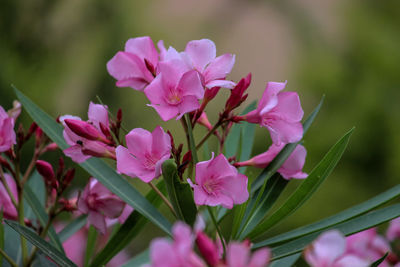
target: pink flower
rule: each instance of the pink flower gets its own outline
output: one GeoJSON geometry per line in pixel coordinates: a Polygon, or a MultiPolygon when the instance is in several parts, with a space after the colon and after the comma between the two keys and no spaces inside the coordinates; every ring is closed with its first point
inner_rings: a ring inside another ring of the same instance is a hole
{"type": "Polygon", "coordinates": [[[159,63],[159,68],[160,72],[150,85],[146,87],[144,91],[152,106],[164,121],[177,117],[179,120],[185,113],[193,111],[200,107],[199,100],[203,98],[204,93],[204,89],[201,82],[199,74],[193,70],[189,70],[184,62],[180,60],[172,60],[159,63]]]}
{"type": "Polygon", "coordinates": [[[150,254],[151,264],[147,267],[206,267],[206,264],[197,256],[193,250],[193,244],[194,238],[192,234],[191,230],[189,226],[181,222],[177,222],[173,228],[173,242],[171,242],[167,239],[163,238],[158,238],[152,241],[150,247],[150,254]]]}
{"type": "Polygon", "coordinates": [[[269,249],[267,248],[260,249],[254,252],[252,256],[250,256],[250,245],[246,242],[238,243],[240,242],[232,242],[228,245],[226,259],[227,267],[262,267],[267,266],[270,259],[271,254],[269,249]]]}
{"type": "Polygon", "coordinates": [[[46,185],[53,188],[57,188],[58,186],[58,182],[56,179],[56,177],[53,168],[51,164],[45,161],[41,160],[37,160],[36,163],[36,169],[40,175],[44,178],[46,185]]]}
{"type": "Polygon", "coordinates": [[[306,248],[304,252],[305,256],[305,260],[313,267],[345,267],[349,266],[356,267],[365,267],[369,266],[370,262],[353,254],[346,252],[346,242],[345,238],[339,231],[335,230],[330,230],[320,235],[310,246],[306,248]]]}
{"type": "MultiPolygon", "coordinates": [[[[308,175],[302,171],[305,162],[306,154],[306,149],[301,145],[297,145],[295,149],[292,153],[277,171],[286,179],[294,178],[301,179],[306,178],[308,175]]],[[[238,167],[247,166],[254,166],[260,168],[265,168],[276,156],[282,150],[285,145],[283,143],[280,145],[276,145],[272,144],[267,151],[252,158],[246,161],[242,162],[235,163],[234,165],[238,167]]]]}
{"type": "Polygon", "coordinates": [[[103,234],[107,233],[106,232],[106,218],[116,218],[121,215],[122,211],[124,207],[125,203],[95,179],[91,178],[85,188],[78,200],[77,206],[78,210],[85,214],[88,214],[88,223],[91,224],[103,234]]]}
{"type": "Polygon", "coordinates": [[[117,81],[116,86],[121,87],[130,87],[136,90],[142,91],[154,78],[154,77],[158,63],[158,53],[150,37],[146,36],[144,37],[139,37],[130,39],[125,43],[125,52],[119,51],[107,64],[107,69],[111,76],[118,80],[117,81]]]}
{"type": "Polygon", "coordinates": [[[244,116],[244,119],[251,123],[256,123],[268,129],[274,144],[279,145],[282,143],[293,143],[298,141],[302,138],[303,132],[303,128],[300,122],[303,116],[303,110],[302,110],[298,94],[295,92],[281,92],[285,87],[287,83],[268,82],[265,90],[256,110],[250,112],[244,116]]]}
{"type": "Polygon", "coordinates": [[[247,188],[248,179],[245,175],[238,173],[237,169],[231,165],[229,163],[223,154],[221,154],[215,158],[213,157],[208,161],[200,162],[196,164],[196,175],[195,180],[197,184],[192,184],[188,178],[188,181],[194,189],[194,200],[197,205],[203,205],[214,206],[221,205],[226,208],[231,209],[234,204],[239,204],[243,203],[248,199],[249,195],[247,188]]]}
{"type": "Polygon", "coordinates": [[[14,131],[14,118],[9,116],[7,112],[4,110],[2,106],[0,106],[0,152],[3,152],[9,150],[15,143],[16,145],[16,135],[14,131]]]}
{"type": "Polygon", "coordinates": [[[171,141],[169,135],[165,133],[161,127],[158,125],[152,133],[146,130],[139,128],[134,129],[125,136],[127,148],[119,145],[116,150],[117,166],[118,172],[125,174],[131,177],[137,177],[147,183],[161,175],[161,164],[170,157],[171,145],[171,141]]]}
{"type": "MultiPolygon", "coordinates": [[[[3,182],[0,182],[0,206],[3,211],[4,218],[9,219],[16,220],[18,216],[17,210],[13,204],[11,199],[5,187],[4,186],[3,182]]],[[[12,176],[7,173],[4,173],[5,182],[6,182],[15,200],[18,202],[18,196],[17,187],[15,181],[12,176]]]]}
{"type": "Polygon", "coordinates": [[[389,241],[393,241],[396,239],[400,239],[400,217],[399,217],[395,219],[391,220],[389,226],[386,233],[386,236],[389,241]]]}
{"type": "Polygon", "coordinates": [[[196,243],[200,253],[203,257],[207,263],[209,265],[213,267],[213,266],[217,266],[220,260],[220,257],[218,247],[204,232],[200,231],[198,231],[196,235],[196,243]]]}
{"type": "Polygon", "coordinates": [[[63,136],[67,143],[70,147],[64,150],[64,153],[74,161],[79,163],[83,162],[92,156],[115,158],[115,148],[111,146],[112,142],[107,134],[108,134],[109,125],[108,112],[107,107],[102,105],[90,102],[88,113],[88,121],[86,122],[82,121],[79,117],[68,115],[61,116],[60,119],[64,127],[63,136]]]}

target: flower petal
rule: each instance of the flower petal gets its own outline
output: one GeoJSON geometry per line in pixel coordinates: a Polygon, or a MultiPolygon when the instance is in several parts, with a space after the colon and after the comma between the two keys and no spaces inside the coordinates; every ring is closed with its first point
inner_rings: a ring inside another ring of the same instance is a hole
{"type": "Polygon", "coordinates": [[[217,80],[221,80],[226,78],[226,77],[231,71],[235,62],[235,55],[229,54],[225,54],[216,58],[210,62],[210,63],[206,68],[203,74],[205,78],[206,84],[210,81],[217,80]]]}
{"type": "Polygon", "coordinates": [[[216,56],[216,48],[214,42],[208,39],[203,39],[199,40],[196,40],[190,41],[187,45],[184,51],[188,54],[192,61],[193,65],[198,71],[203,72],[206,65],[210,63],[216,56]]]}

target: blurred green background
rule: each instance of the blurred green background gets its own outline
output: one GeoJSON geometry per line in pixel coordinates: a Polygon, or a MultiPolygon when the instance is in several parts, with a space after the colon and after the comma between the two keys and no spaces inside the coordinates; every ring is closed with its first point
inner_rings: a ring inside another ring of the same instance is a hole
{"type": "MultiPolygon", "coordinates": [[[[38,0],[32,1],[2,0],[0,15],[0,104],[8,109],[14,97],[10,84],[14,84],[52,115],[75,114],[85,118],[89,100],[96,101],[96,94],[115,112],[120,106],[124,111],[127,128],[141,127],[151,130],[158,124],[177,133],[174,122],[163,123],[152,108],[146,107],[145,95],[128,88],[116,88],[114,79],[106,72],[106,63],[118,50],[122,50],[126,40],[132,37],[148,35],[156,42],[161,39],[181,51],[189,40],[207,38],[216,42],[217,54],[236,53],[236,64],[229,78],[237,81],[249,72],[253,73],[253,82],[249,90],[249,103],[261,96],[267,81],[288,81],[287,89],[299,91],[306,116],[316,106],[322,95],[326,94],[326,100],[320,114],[305,138],[308,155],[305,169],[308,173],[335,141],[352,127],[356,127],[348,149],[337,168],[310,202],[279,226],[279,230],[295,227],[329,215],[366,199],[396,184],[400,181],[400,8],[400,0],[375,1],[371,0],[299,0],[264,1],[224,0],[183,1],[179,0],[120,1],[92,0],[38,0]]],[[[264,152],[269,143],[267,130],[259,128],[253,154],[264,152]]],[[[208,111],[211,122],[218,116],[218,106],[208,111]]],[[[225,91],[215,102],[224,102],[225,91]]]]}

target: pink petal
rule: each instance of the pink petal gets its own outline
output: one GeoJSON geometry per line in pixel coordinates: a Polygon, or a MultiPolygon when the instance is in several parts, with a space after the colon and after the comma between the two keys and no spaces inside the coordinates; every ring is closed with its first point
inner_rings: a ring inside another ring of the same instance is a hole
{"type": "Polygon", "coordinates": [[[163,61],[165,58],[165,54],[166,56],[167,51],[164,45],[164,41],[163,40],[159,40],[159,43],[158,41],[157,46],[160,52],[159,56],[161,61],[163,61]]]}
{"type": "Polygon", "coordinates": [[[89,214],[88,219],[88,223],[92,225],[102,234],[106,234],[106,224],[104,216],[103,216],[98,212],[94,211],[90,211],[89,214]]]}
{"type": "Polygon", "coordinates": [[[210,63],[216,56],[216,48],[214,43],[210,40],[206,39],[201,39],[203,40],[196,40],[190,41],[187,45],[184,51],[188,54],[192,61],[193,65],[198,71],[203,72],[204,69],[206,65],[210,63]]]}
{"type": "Polygon", "coordinates": [[[234,242],[235,243],[230,243],[227,250],[226,260],[229,267],[243,267],[248,266],[248,261],[250,254],[249,248],[245,245],[240,243],[234,242]]]}
{"type": "Polygon", "coordinates": [[[125,174],[131,177],[137,177],[136,173],[135,173],[138,167],[138,163],[129,151],[129,150],[122,146],[118,146],[116,149],[117,172],[125,174]]]}
{"type": "Polygon", "coordinates": [[[164,93],[163,74],[159,74],[144,90],[144,92],[146,96],[150,101],[152,105],[156,105],[165,103],[164,97],[164,93]]]}
{"type": "Polygon", "coordinates": [[[183,115],[187,113],[195,110],[201,107],[197,98],[193,96],[185,96],[182,101],[178,108],[179,108],[179,116],[175,119],[178,120],[183,116],[183,115]]]}
{"type": "Polygon", "coordinates": [[[194,96],[198,99],[202,99],[204,96],[204,89],[201,82],[200,77],[197,71],[193,70],[185,73],[184,73],[179,82],[178,87],[178,88],[182,89],[183,93],[183,96],[194,96]]]}
{"type": "Polygon", "coordinates": [[[108,196],[107,196],[103,199],[98,199],[98,211],[102,212],[106,217],[111,218],[115,218],[121,215],[123,209],[125,204],[123,201],[116,197],[108,196]]]}
{"type": "Polygon", "coordinates": [[[63,151],[65,155],[71,158],[74,162],[81,163],[85,161],[91,157],[83,154],[81,148],[82,147],[78,145],[74,145],[64,150],[63,151]]]}
{"type": "Polygon", "coordinates": [[[159,69],[161,74],[163,74],[163,84],[165,88],[175,88],[178,84],[181,78],[184,73],[190,70],[183,60],[173,59],[172,60],[161,62],[159,64],[159,69]]]}
{"type": "Polygon", "coordinates": [[[219,154],[218,156],[214,158],[214,160],[209,163],[207,169],[207,173],[210,174],[212,173],[214,177],[219,177],[234,176],[238,173],[236,168],[231,165],[223,154],[219,154]]]}
{"type": "Polygon", "coordinates": [[[161,238],[157,238],[151,242],[150,249],[150,255],[152,266],[155,267],[179,266],[179,259],[176,254],[176,253],[172,244],[166,240],[161,238]]]}
{"type": "Polygon", "coordinates": [[[211,62],[206,68],[203,74],[205,78],[206,84],[210,81],[217,80],[222,80],[226,78],[226,77],[231,71],[235,62],[235,55],[229,54],[225,54],[218,57],[211,61],[211,62]]]}
{"type": "Polygon", "coordinates": [[[158,126],[157,126],[151,135],[152,135],[152,149],[151,147],[152,154],[160,155],[170,154],[171,147],[171,143],[170,136],[166,133],[164,132],[162,127],[158,126]]]}
{"type": "Polygon", "coordinates": [[[125,136],[126,141],[126,145],[130,153],[137,157],[142,157],[145,153],[150,152],[150,151],[152,144],[152,134],[148,131],[144,129],[140,128],[136,128],[132,130],[125,136]]]}
{"type": "Polygon", "coordinates": [[[120,224],[123,224],[133,211],[134,210],[131,206],[126,204],[124,209],[123,210],[122,214],[119,216],[118,220],[120,224]]]}
{"type": "Polygon", "coordinates": [[[365,259],[363,259],[355,255],[349,254],[346,255],[342,257],[334,263],[333,267],[350,267],[348,266],[355,267],[366,267],[370,266],[371,262],[365,259]]]}
{"type": "Polygon", "coordinates": [[[167,121],[177,116],[180,112],[178,107],[177,106],[161,105],[148,105],[153,107],[159,115],[163,121],[167,121]]]}
{"type": "Polygon", "coordinates": [[[282,83],[276,82],[268,82],[266,88],[260,101],[257,110],[262,114],[267,112],[277,105],[278,101],[278,96],[277,98],[278,93],[284,89],[287,83],[287,82],[282,83]]]}
{"type": "Polygon", "coordinates": [[[229,177],[225,179],[224,185],[224,189],[226,192],[226,194],[230,196],[233,200],[234,204],[241,204],[245,202],[249,197],[249,193],[247,187],[248,180],[246,176],[238,173],[236,176],[229,177]]]}
{"type": "Polygon", "coordinates": [[[153,42],[150,37],[146,36],[142,37],[132,38],[127,41],[125,45],[125,51],[136,55],[144,61],[144,59],[146,59],[155,66],[157,66],[158,62],[158,54],[153,42]]]}
{"type": "Polygon", "coordinates": [[[130,87],[137,90],[141,91],[150,83],[142,78],[128,78],[130,79],[121,80],[116,82],[116,86],[119,87],[130,87]]]}
{"type": "Polygon", "coordinates": [[[109,128],[108,112],[107,107],[103,105],[99,104],[95,104],[92,102],[90,102],[88,111],[88,115],[89,121],[93,123],[95,127],[99,130],[101,130],[100,125],[101,122],[105,127],[109,128]]]}
{"type": "Polygon", "coordinates": [[[209,89],[216,87],[221,87],[225,88],[230,89],[234,88],[236,85],[237,84],[233,82],[228,80],[213,80],[209,82],[207,82],[205,86],[209,89]]]}
{"type": "Polygon", "coordinates": [[[290,123],[286,121],[281,120],[278,118],[274,118],[269,121],[267,126],[265,126],[269,129],[272,140],[274,144],[279,145],[282,143],[292,143],[300,141],[303,135],[303,128],[301,123],[300,122],[290,123]]]}
{"type": "Polygon", "coordinates": [[[307,174],[302,172],[302,169],[304,165],[307,152],[303,145],[298,145],[292,153],[284,163],[278,171],[285,179],[292,178],[302,179],[307,177],[307,174]]]}
{"type": "Polygon", "coordinates": [[[304,113],[301,106],[299,97],[297,93],[295,92],[283,92],[278,95],[278,103],[275,107],[271,112],[277,116],[279,116],[287,121],[294,122],[299,122],[302,118],[304,113]]]}
{"type": "Polygon", "coordinates": [[[271,253],[269,249],[268,248],[264,248],[258,250],[253,253],[251,260],[249,264],[249,267],[262,267],[267,266],[268,261],[269,262],[271,255],[271,253]]]}

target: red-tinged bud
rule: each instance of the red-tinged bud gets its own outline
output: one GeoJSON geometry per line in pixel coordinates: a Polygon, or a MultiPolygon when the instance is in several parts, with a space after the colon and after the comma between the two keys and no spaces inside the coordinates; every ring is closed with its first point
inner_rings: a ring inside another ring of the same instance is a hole
{"type": "Polygon", "coordinates": [[[35,143],[37,147],[39,143],[40,144],[42,136],[43,136],[43,132],[41,128],[39,127],[38,126],[35,130],[35,143]]]}
{"type": "Polygon", "coordinates": [[[23,143],[24,139],[24,131],[23,126],[20,122],[17,132],[16,133],[17,144],[18,142],[21,145],[23,143]]]}
{"type": "Polygon", "coordinates": [[[61,115],[57,116],[56,121],[57,123],[61,123],[60,118],[62,116],[59,116],[61,115]]]}
{"type": "Polygon", "coordinates": [[[101,136],[99,132],[93,125],[83,121],[71,119],[65,119],[64,121],[69,128],[76,134],[81,137],[85,138],[89,140],[98,140],[102,137],[101,136]]]}
{"type": "Polygon", "coordinates": [[[217,266],[218,262],[219,262],[218,249],[216,245],[207,235],[200,231],[197,233],[196,242],[197,246],[199,250],[199,251],[207,263],[209,265],[212,267],[217,266]]]}
{"type": "Polygon", "coordinates": [[[70,200],[63,198],[62,197],[59,201],[59,204],[62,206],[62,210],[64,210],[68,212],[72,212],[76,210],[77,208],[77,203],[76,199],[72,199],[70,200]]]}
{"type": "Polygon", "coordinates": [[[92,156],[97,157],[103,157],[110,158],[116,160],[115,147],[109,146],[101,142],[97,141],[87,141],[82,148],[82,152],[83,154],[92,156]]]}
{"type": "Polygon", "coordinates": [[[57,177],[57,180],[60,180],[62,175],[64,171],[65,166],[64,159],[65,158],[61,157],[59,159],[59,164],[56,177],[57,177]]]}
{"type": "Polygon", "coordinates": [[[49,151],[54,151],[58,149],[59,148],[57,144],[55,143],[51,143],[47,145],[43,150],[42,154],[49,151]]]}
{"type": "Polygon", "coordinates": [[[121,122],[122,121],[122,117],[123,113],[122,115],[122,110],[120,107],[117,112],[117,122],[121,122]]]}
{"type": "Polygon", "coordinates": [[[232,162],[236,161],[236,156],[235,155],[233,156],[229,158],[228,157],[228,162],[232,162]]]}
{"type": "Polygon", "coordinates": [[[58,183],[55,176],[53,168],[51,164],[45,161],[41,160],[37,160],[36,163],[36,168],[39,173],[45,180],[46,184],[52,187],[52,188],[56,188],[58,187],[58,183]]]}
{"type": "Polygon", "coordinates": [[[104,124],[100,122],[100,124],[99,122],[100,128],[102,132],[106,137],[108,141],[107,143],[110,144],[114,143],[113,138],[111,134],[110,129],[104,125],[104,124]]]}
{"type": "Polygon", "coordinates": [[[225,105],[225,109],[224,113],[227,114],[231,111],[236,108],[243,102],[244,102],[247,97],[247,94],[243,95],[249,86],[251,82],[251,73],[249,73],[246,77],[241,79],[237,84],[231,91],[231,94],[225,105]]]}
{"type": "Polygon", "coordinates": [[[154,77],[156,76],[156,71],[154,65],[146,59],[144,59],[145,64],[147,69],[151,72],[154,77]]]}
{"type": "Polygon", "coordinates": [[[170,137],[171,143],[171,147],[175,149],[175,146],[174,139],[170,131],[168,130],[167,129],[167,133],[170,137]]]}
{"type": "Polygon", "coordinates": [[[214,87],[210,89],[207,89],[205,90],[204,99],[203,101],[207,101],[208,102],[212,100],[218,93],[220,89],[220,87],[214,87]]]}
{"type": "Polygon", "coordinates": [[[238,122],[244,121],[246,120],[244,116],[234,116],[230,118],[230,121],[236,123],[240,123],[238,122]]]}
{"type": "Polygon", "coordinates": [[[212,126],[208,119],[208,118],[205,112],[202,112],[202,113],[198,120],[197,121],[199,124],[205,126],[208,130],[212,130],[213,127],[212,126]]]}
{"type": "Polygon", "coordinates": [[[13,118],[15,123],[16,120],[19,116],[21,112],[21,107],[22,107],[20,102],[16,100],[14,100],[13,103],[13,108],[11,108],[11,109],[7,111],[9,117],[13,118]]]}
{"type": "Polygon", "coordinates": [[[192,155],[191,151],[189,151],[183,156],[182,163],[183,164],[188,164],[192,159],[192,155]]]}
{"type": "Polygon", "coordinates": [[[71,183],[74,177],[75,173],[75,169],[71,168],[73,169],[69,169],[65,175],[62,181],[62,185],[63,189],[67,188],[71,183]]]}

